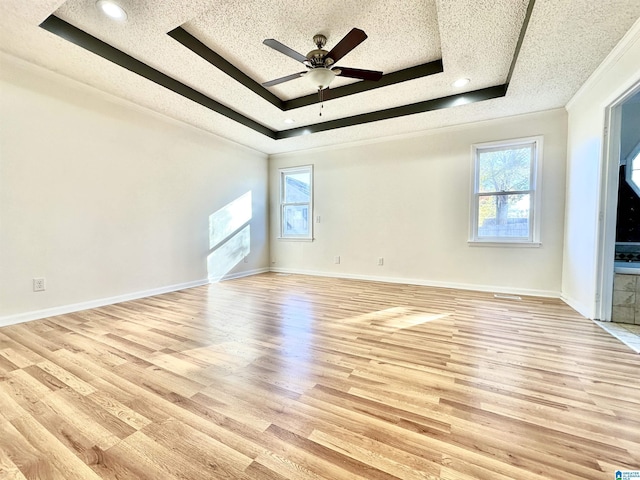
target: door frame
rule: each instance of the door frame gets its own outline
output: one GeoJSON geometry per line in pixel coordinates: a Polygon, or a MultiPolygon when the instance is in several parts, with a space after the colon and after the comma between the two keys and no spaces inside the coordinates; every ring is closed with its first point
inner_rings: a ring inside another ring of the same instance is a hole
{"type": "Polygon", "coordinates": [[[603,160],[601,172],[600,198],[597,261],[598,270],[596,296],[596,319],[604,321],[611,321],[613,297],[613,289],[617,212],[618,199],[622,117],[622,106],[632,97],[640,92],[640,82],[637,82],[605,108],[605,122],[603,142],[603,160]]]}

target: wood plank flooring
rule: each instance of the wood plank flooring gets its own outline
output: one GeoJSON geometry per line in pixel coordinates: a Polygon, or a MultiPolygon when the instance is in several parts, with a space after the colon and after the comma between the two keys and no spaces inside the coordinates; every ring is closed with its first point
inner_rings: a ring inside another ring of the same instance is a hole
{"type": "Polygon", "coordinates": [[[0,479],[319,479],[562,480],[613,479],[615,469],[640,470],[640,356],[556,299],[525,297],[520,301],[495,299],[491,294],[446,289],[294,275],[265,274],[12,326],[0,329],[0,479]]]}

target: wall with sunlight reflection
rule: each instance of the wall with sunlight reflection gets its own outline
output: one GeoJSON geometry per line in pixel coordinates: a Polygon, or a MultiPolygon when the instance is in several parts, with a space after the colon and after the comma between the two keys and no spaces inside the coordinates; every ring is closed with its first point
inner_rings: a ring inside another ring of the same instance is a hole
{"type": "Polygon", "coordinates": [[[208,281],[215,282],[220,280],[247,256],[250,252],[251,236],[249,223],[252,217],[252,195],[251,190],[226,205],[209,216],[209,244],[210,252],[207,258],[208,281]]]}

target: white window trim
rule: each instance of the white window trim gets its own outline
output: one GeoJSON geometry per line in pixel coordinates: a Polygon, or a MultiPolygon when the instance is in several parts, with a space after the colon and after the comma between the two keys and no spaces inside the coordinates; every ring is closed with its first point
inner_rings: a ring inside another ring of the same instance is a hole
{"type": "Polygon", "coordinates": [[[283,168],[279,169],[279,234],[278,239],[288,241],[298,241],[309,242],[314,240],[313,236],[314,224],[313,208],[314,176],[313,164],[293,167],[283,168]],[[308,235],[301,235],[297,236],[291,235],[284,236],[284,226],[283,222],[284,216],[284,208],[288,205],[304,205],[308,202],[300,203],[284,203],[284,179],[285,175],[308,171],[310,174],[310,198],[308,203],[309,207],[309,231],[308,235]]]}
{"type": "Polygon", "coordinates": [[[543,136],[534,136],[514,139],[473,144],[471,148],[471,167],[470,224],[468,244],[472,246],[515,247],[541,247],[540,235],[541,197],[541,188],[543,149],[543,136]],[[490,148],[515,146],[528,143],[534,143],[534,158],[531,166],[532,170],[530,192],[531,197],[530,226],[530,236],[527,240],[522,238],[488,237],[478,238],[477,234],[478,228],[478,211],[479,207],[478,196],[478,150],[490,148]]]}

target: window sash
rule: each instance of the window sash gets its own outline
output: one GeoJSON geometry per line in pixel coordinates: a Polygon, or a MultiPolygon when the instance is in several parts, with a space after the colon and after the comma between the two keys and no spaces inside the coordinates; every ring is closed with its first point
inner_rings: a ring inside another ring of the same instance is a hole
{"type": "MultiPolygon", "coordinates": [[[[480,182],[481,164],[480,166],[482,153],[483,154],[502,152],[513,150],[529,150],[529,169],[528,184],[529,190],[535,190],[535,162],[533,161],[536,157],[536,141],[526,141],[526,142],[503,145],[492,147],[486,147],[476,148],[474,154],[475,181],[474,188],[474,192],[479,193],[488,193],[488,191],[481,190],[480,182]]],[[[514,191],[512,190],[504,190],[507,191],[514,191]]]]}
{"type": "Polygon", "coordinates": [[[478,208],[489,208],[494,215],[490,218],[485,218],[481,226],[478,219],[478,226],[475,232],[479,241],[532,241],[532,210],[531,205],[532,195],[529,193],[506,193],[495,195],[482,193],[478,195],[476,201],[478,208]],[[526,200],[526,210],[527,216],[511,215],[517,213],[517,209],[512,209],[508,197],[524,197],[517,201],[526,200]],[[498,198],[506,198],[507,203],[499,207],[498,198]],[[490,201],[487,203],[481,202],[484,198],[490,201]],[[503,207],[502,214],[499,213],[503,207]]]}

